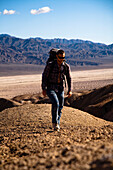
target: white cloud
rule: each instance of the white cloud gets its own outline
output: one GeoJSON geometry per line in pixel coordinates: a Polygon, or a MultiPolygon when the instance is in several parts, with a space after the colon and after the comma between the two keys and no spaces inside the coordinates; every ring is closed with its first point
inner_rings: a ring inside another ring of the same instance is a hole
{"type": "Polygon", "coordinates": [[[15,11],[13,10],[9,10],[9,11],[6,9],[4,9],[3,14],[6,15],[10,15],[15,14],[15,11]]]}
{"type": "Polygon", "coordinates": [[[0,14],[2,13],[1,11],[0,14]]]}
{"type": "Polygon", "coordinates": [[[47,13],[51,11],[51,10],[53,10],[48,7],[44,7],[40,8],[38,10],[34,9],[33,9],[29,12],[34,15],[43,13],[47,13]]]}
{"type": "Polygon", "coordinates": [[[37,10],[35,9],[33,9],[29,12],[34,15],[37,14],[37,10]]]}

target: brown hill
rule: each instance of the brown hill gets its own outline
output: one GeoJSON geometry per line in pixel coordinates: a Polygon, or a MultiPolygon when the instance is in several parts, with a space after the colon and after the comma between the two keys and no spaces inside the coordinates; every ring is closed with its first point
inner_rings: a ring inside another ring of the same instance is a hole
{"type": "Polygon", "coordinates": [[[72,96],[72,99],[71,99],[67,102],[70,103],[70,106],[76,108],[80,109],[94,115],[95,116],[102,118],[106,120],[113,121],[113,85],[108,85],[101,88],[97,89],[96,89],[87,94],[77,97],[76,97],[75,101],[74,99],[73,99],[75,95],[72,96]]]}
{"type": "Polygon", "coordinates": [[[0,169],[40,169],[75,169],[79,170],[98,169],[113,169],[113,147],[112,143],[113,139],[113,123],[95,117],[85,112],[72,108],[68,107],[64,107],[62,115],[61,124],[61,128],[60,132],[54,131],[51,128],[51,121],[50,104],[26,104],[26,105],[10,108],[0,112],[0,169]]]}

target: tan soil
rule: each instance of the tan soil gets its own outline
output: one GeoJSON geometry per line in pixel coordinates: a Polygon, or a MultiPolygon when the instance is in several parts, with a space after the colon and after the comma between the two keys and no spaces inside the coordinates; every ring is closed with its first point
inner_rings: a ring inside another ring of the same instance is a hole
{"type": "Polygon", "coordinates": [[[54,131],[51,128],[51,121],[50,104],[27,104],[25,105],[16,107],[4,110],[5,111],[0,112],[0,165],[0,169],[18,169],[22,170],[27,169],[50,169],[54,170],[59,169],[75,169],[79,170],[92,169],[113,169],[113,122],[106,121],[95,117],[85,112],[72,108],[64,106],[61,121],[61,127],[60,132],[54,131]]]}

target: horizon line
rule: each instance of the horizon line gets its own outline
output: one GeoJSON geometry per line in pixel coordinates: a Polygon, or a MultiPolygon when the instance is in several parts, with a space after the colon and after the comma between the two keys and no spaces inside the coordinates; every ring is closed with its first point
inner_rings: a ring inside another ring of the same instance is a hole
{"type": "Polygon", "coordinates": [[[101,42],[97,42],[99,41],[95,42],[93,40],[89,40],[78,38],[74,39],[76,38],[61,38],[59,37],[55,38],[57,37],[51,38],[43,38],[38,36],[30,37],[26,37],[26,38],[19,36],[15,35],[11,35],[7,33],[0,33],[0,37],[2,35],[6,35],[12,37],[23,39],[32,39],[32,38],[34,39],[38,38],[46,40],[51,40],[58,39],[62,39],[63,40],[64,39],[69,41],[72,40],[77,40],[86,41],[87,43],[87,41],[92,43],[99,44],[108,45],[112,45],[113,43],[109,43],[109,44],[101,42]]]}

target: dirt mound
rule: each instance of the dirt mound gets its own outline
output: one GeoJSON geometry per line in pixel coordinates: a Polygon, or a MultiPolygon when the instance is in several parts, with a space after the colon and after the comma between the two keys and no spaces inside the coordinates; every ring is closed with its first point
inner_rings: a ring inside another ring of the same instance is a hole
{"type": "MultiPolygon", "coordinates": [[[[107,86],[97,89],[96,89],[89,93],[78,97],[75,100],[69,101],[68,102],[71,107],[74,107],[82,110],[94,115],[95,116],[102,118],[106,120],[113,121],[113,85],[107,85],[107,86]]],[[[72,97],[73,99],[73,96],[72,97]]]]}
{"type": "Polygon", "coordinates": [[[3,169],[66,169],[80,169],[80,170],[101,168],[113,168],[113,147],[112,143],[113,139],[113,122],[108,122],[102,119],[94,117],[94,116],[82,111],[72,108],[64,106],[61,121],[61,128],[60,132],[53,131],[51,127],[51,108],[50,104],[27,104],[22,106],[6,109],[0,113],[0,168],[3,169]]]}
{"type": "Polygon", "coordinates": [[[16,101],[22,104],[31,104],[29,103],[34,104],[43,104],[47,103],[50,104],[51,103],[48,97],[46,96],[47,97],[42,97],[44,96],[40,93],[36,93],[38,94],[31,94],[33,95],[29,94],[28,94],[16,96],[13,98],[11,99],[14,101],[16,101]]]}
{"type": "Polygon", "coordinates": [[[11,99],[13,100],[23,104],[28,103],[37,103],[38,101],[43,99],[42,94],[38,93],[36,94],[30,94],[20,95],[13,98],[11,99]]]}
{"type": "Polygon", "coordinates": [[[20,104],[19,103],[12,100],[7,99],[3,98],[0,98],[0,111],[1,111],[7,108],[16,107],[22,105],[20,104]]]}

